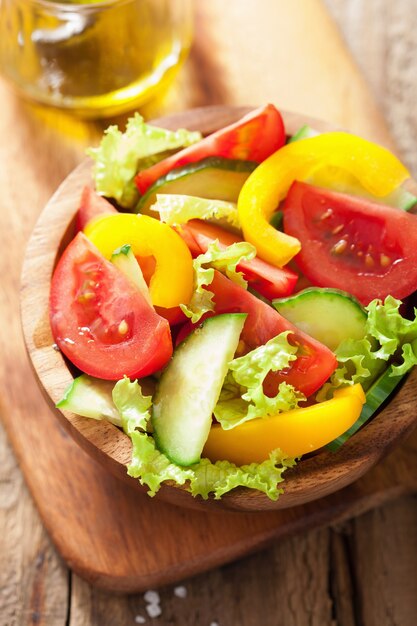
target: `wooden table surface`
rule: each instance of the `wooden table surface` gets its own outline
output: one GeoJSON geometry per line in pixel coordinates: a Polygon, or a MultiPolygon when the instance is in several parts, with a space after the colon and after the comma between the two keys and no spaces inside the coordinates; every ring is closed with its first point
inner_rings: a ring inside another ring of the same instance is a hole
{"type": "MultiPolygon", "coordinates": [[[[277,543],[267,550],[232,564],[183,582],[180,589],[174,586],[160,590],[162,615],[153,619],[148,616],[144,596],[117,596],[96,590],[71,573],[56,553],[40,521],[3,431],[0,431],[0,626],[27,624],[82,626],[121,626],[145,622],[159,626],[171,625],[268,626],[415,626],[417,617],[417,501],[415,497],[404,498],[342,525],[305,533],[277,543]]],[[[366,0],[326,0],[369,84],[374,96],[385,115],[403,157],[415,176],[417,172],[417,152],[415,148],[417,132],[417,45],[415,37],[417,18],[414,0],[366,0]]],[[[231,96],[220,80],[215,84],[194,78],[192,91],[188,93],[189,83],[180,77],[181,98],[191,106],[215,103],[245,104],[245,86],[237,83],[231,96]]],[[[55,188],[62,176],[80,160],[80,144],[91,140],[97,131],[97,126],[73,123],[68,138],[60,144],[60,167],[51,170],[44,193],[55,188]]],[[[187,64],[186,73],[198,76],[201,51],[197,46],[187,64]]],[[[242,4],[253,0],[222,0],[226,11],[238,11],[242,4]]],[[[55,145],[46,129],[43,137],[52,158],[58,158],[55,145]]],[[[275,1],[257,0],[257,7],[267,13],[275,1]]],[[[47,128],[51,118],[37,111],[37,123],[41,120],[47,128]]],[[[294,0],[302,11],[311,4],[310,0],[294,0]]],[[[41,205],[47,198],[41,195],[27,200],[41,205]]],[[[55,122],[68,129],[68,120],[57,116],[55,122]]],[[[213,0],[209,10],[215,11],[222,3],[213,0]]],[[[170,97],[175,106],[179,99],[174,89],[170,97]]],[[[9,152],[10,160],[19,156],[9,152]]],[[[7,149],[0,154],[7,157],[7,149]]],[[[253,88],[246,93],[257,93],[253,88]]]]}

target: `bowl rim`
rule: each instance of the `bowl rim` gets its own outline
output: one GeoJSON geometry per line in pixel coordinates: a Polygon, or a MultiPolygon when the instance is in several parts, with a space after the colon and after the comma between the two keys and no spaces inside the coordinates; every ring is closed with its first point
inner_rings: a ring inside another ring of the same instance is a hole
{"type": "MultiPolygon", "coordinates": [[[[55,349],[49,322],[48,310],[50,281],[57,259],[71,236],[82,188],[91,183],[92,160],[86,159],[65,179],[45,206],[37,222],[27,245],[23,266],[21,288],[21,315],[24,339],[31,363],[38,380],[61,423],[81,446],[114,474],[142,491],[147,491],[137,480],[127,476],[126,467],[130,460],[131,444],[129,437],[112,424],[82,417],[54,408],[73,378],[70,368],[61,353],[55,349]]],[[[312,457],[304,459],[293,468],[286,471],[283,484],[284,492],[277,501],[271,501],[265,494],[242,487],[225,494],[221,500],[193,498],[183,487],[164,483],[157,495],[170,503],[191,508],[204,509],[210,508],[246,511],[276,510],[306,503],[337,491],[356,480],[369,469],[415,426],[417,414],[413,411],[413,387],[417,380],[416,368],[386,407],[350,439],[335,453],[325,450],[312,457]]],[[[153,120],[154,124],[174,129],[183,126],[207,134],[238,119],[255,107],[235,107],[219,105],[193,109],[153,120]]],[[[292,134],[305,123],[321,131],[335,130],[334,126],[322,121],[299,114],[281,111],[288,134],[292,134]]],[[[417,195],[417,184],[411,181],[406,186],[417,195]]]]}

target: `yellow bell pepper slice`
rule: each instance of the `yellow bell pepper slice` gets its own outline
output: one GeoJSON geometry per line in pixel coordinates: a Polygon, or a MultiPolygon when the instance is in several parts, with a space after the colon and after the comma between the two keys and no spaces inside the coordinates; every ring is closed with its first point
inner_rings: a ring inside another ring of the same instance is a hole
{"type": "Polygon", "coordinates": [[[238,212],[244,238],[255,246],[260,257],[274,265],[281,267],[290,261],[300,250],[300,242],[295,238],[275,230],[268,222],[281,201],[285,198],[292,183],[296,180],[304,180],[319,166],[329,165],[342,168],[355,177],[366,191],[378,197],[384,197],[390,193],[410,176],[409,172],[395,156],[385,148],[356,136],[343,132],[331,132],[288,144],[273,154],[256,168],[244,183],[238,198],[238,212]]]}
{"type": "Polygon", "coordinates": [[[155,271],[151,279],[149,287],[150,295],[153,305],[168,308],[175,307],[182,303],[189,304],[193,290],[193,270],[191,253],[181,237],[169,226],[154,218],[143,215],[137,215],[120,213],[108,215],[88,223],[84,230],[85,234],[108,260],[116,249],[129,243],[135,256],[144,257],[154,256],[156,262],[155,271]]]}
{"type": "Polygon", "coordinates": [[[359,417],[366,399],[364,392],[360,384],[335,390],[334,397],[330,400],[307,407],[284,412],[268,418],[260,418],[249,421],[229,430],[225,430],[219,425],[212,426],[202,454],[213,462],[226,459],[238,465],[249,464],[253,462],[261,462],[268,458],[271,451],[278,448],[288,457],[297,457],[321,448],[348,430],[359,417]]]}

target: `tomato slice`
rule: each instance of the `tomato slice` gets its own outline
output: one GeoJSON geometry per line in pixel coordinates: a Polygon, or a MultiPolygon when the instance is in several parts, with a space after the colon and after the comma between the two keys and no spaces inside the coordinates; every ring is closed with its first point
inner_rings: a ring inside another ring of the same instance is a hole
{"type": "Polygon", "coordinates": [[[222,129],[206,137],[199,142],[182,150],[147,169],[139,172],[135,180],[141,195],[159,178],[175,168],[212,156],[220,156],[231,159],[250,160],[260,163],[285,144],[285,133],[283,121],[280,112],[270,104],[253,111],[237,122],[222,129]]]}
{"type": "Polygon", "coordinates": [[[96,193],[91,187],[85,186],[82,192],[76,220],[76,231],[84,230],[85,226],[94,219],[101,216],[117,212],[113,205],[104,198],[96,193]]]}
{"type": "MultiPolygon", "coordinates": [[[[289,296],[294,290],[298,277],[296,273],[288,268],[278,268],[257,257],[249,261],[243,261],[237,265],[237,270],[243,273],[244,278],[248,281],[250,287],[265,297],[271,300],[275,298],[289,296]]],[[[200,220],[192,220],[178,228],[179,234],[184,238],[193,255],[205,253],[212,242],[218,240],[221,248],[225,248],[238,241],[243,241],[240,237],[231,233],[216,225],[200,220]]]]}
{"type": "Polygon", "coordinates": [[[172,344],[169,325],[167,321],[158,315],[146,301],[140,292],[113,264],[106,260],[81,231],[66,248],[55,270],[52,280],[50,298],[50,320],[53,336],[60,349],[76,367],[90,375],[109,380],[119,380],[125,375],[131,378],[138,378],[151,374],[164,366],[172,355],[172,344]]]}
{"type": "MultiPolygon", "coordinates": [[[[337,362],[335,356],[328,348],[298,329],[278,313],[275,309],[227,278],[215,269],[214,280],[208,288],[214,293],[215,314],[241,312],[247,313],[247,318],[241,335],[242,347],[242,353],[256,348],[282,332],[290,330],[293,334],[289,340],[299,346],[300,356],[285,370],[267,375],[264,385],[265,393],[271,396],[276,394],[279,383],[285,381],[300,390],[308,397],[318,390],[331,375],[337,366],[337,362]]],[[[193,330],[193,325],[189,322],[181,330],[177,337],[177,345],[193,330]]]]}
{"type": "Polygon", "coordinates": [[[284,231],[299,239],[302,247],[295,259],[298,266],[308,279],[315,285],[342,289],[354,295],[365,305],[375,298],[383,299],[390,294],[399,299],[406,297],[417,289],[417,217],[399,209],[295,181],[290,189],[284,205],[284,231]]]}

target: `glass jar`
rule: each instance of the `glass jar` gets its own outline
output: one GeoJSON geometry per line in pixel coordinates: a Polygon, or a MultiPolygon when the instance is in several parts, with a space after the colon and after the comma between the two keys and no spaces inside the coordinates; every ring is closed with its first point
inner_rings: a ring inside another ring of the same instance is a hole
{"type": "Polygon", "coordinates": [[[0,0],[0,72],[15,84],[22,93],[41,103],[67,109],[86,117],[103,117],[123,112],[152,98],[165,88],[189,50],[192,34],[192,0],[128,0],[86,1],[68,0],[64,2],[41,0],[0,0]]]}

